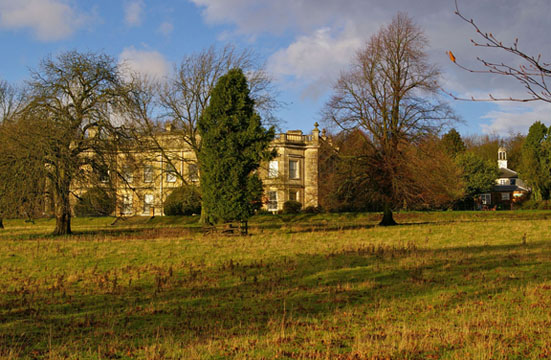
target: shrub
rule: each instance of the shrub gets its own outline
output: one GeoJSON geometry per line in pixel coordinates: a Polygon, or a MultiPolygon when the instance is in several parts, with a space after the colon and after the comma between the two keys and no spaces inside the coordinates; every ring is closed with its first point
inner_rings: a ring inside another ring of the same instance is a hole
{"type": "Polygon", "coordinates": [[[324,211],[324,209],[320,206],[307,206],[306,208],[302,209],[302,213],[311,214],[316,214],[323,213],[324,211]]]}
{"type": "Polygon", "coordinates": [[[88,216],[110,216],[115,210],[115,204],[114,197],[108,190],[98,187],[90,189],[81,196],[74,208],[75,215],[83,217],[88,216]]]}
{"type": "Polygon", "coordinates": [[[551,209],[551,200],[539,200],[529,199],[521,203],[520,208],[526,210],[547,210],[551,209]]]}
{"type": "Polygon", "coordinates": [[[257,210],[256,209],[255,215],[273,215],[273,212],[271,211],[267,211],[269,210],[261,208],[257,210]]]}
{"type": "Polygon", "coordinates": [[[164,203],[164,209],[165,215],[183,215],[187,216],[200,213],[201,211],[201,198],[197,187],[193,186],[185,186],[174,189],[170,195],[168,195],[164,203]]]}
{"type": "Polygon", "coordinates": [[[300,202],[292,200],[289,200],[283,203],[283,213],[286,214],[296,214],[300,213],[302,206],[300,202]]]}

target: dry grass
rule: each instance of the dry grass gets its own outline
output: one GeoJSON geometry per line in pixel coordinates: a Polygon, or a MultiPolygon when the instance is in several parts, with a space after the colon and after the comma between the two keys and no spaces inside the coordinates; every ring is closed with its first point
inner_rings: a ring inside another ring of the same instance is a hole
{"type": "Polygon", "coordinates": [[[8,229],[0,234],[0,358],[81,359],[226,359],[370,359],[374,358],[515,359],[551,357],[551,232],[545,215],[502,213],[505,221],[500,221],[497,213],[481,220],[476,213],[471,218],[463,212],[459,221],[448,214],[404,215],[412,225],[385,228],[375,227],[349,230],[323,231],[298,222],[284,230],[265,231],[260,227],[249,237],[205,236],[184,227],[160,228],[128,227],[108,228],[106,220],[77,224],[78,235],[62,238],[44,236],[50,223],[31,225],[7,222],[8,229]]]}

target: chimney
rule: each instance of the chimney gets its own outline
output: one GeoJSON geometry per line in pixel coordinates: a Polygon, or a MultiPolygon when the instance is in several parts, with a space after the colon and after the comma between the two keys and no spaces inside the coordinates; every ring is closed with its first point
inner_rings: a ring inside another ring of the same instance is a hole
{"type": "Polygon", "coordinates": [[[319,124],[316,122],[315,121],[314,128],[312,131],[312,137],[314,142],[317,143],[319,142],[320,131],[318,127],[319,127],[319,124]]]}

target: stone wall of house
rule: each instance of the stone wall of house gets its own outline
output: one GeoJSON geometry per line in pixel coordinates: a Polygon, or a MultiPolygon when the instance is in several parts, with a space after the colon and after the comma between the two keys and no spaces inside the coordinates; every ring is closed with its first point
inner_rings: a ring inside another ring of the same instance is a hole
{"type": "Polygon", "coordinates": [[[264,184],[266,198],[264,208],[270,211],[278,211],[282,209],[285,201],[294,200],[301,202],[303,207],[312,206],[318,206],[318,162],[319,140],[319,131],[317,125],[311,134],[306,135],[299,131],[289,131],[283,134],[279,134],[272,144],[278,155],[271,161],[278,165],[263,164],[260,174],[264,184]]]}
{"type": "MultiPolygon", "coordinates": [[[[186,183],[199,185],[195,155],[187,143],[181,140],[182,134],[168,127],[165,132],[158,135],[158,139],[169,156],[177,174],[171,174],[169,162],[156,151],[146,151],[136,154],[133,164],[128,164],[122,155],[118,158],[117,171],[124,176],[124,180],[112,175],[110,180],[114,182],[117,192],[116,216],[159,216],[164,215],[163,203],[172,190],[186,183]]],[[[278,154],[272,161],[278,164],[262,163],[258,173],[264,184],[265,194],[263,207],[271,211],[282,210],[284,202],[290,199],[300,201],[304,207],[318,205],[318,166],[319,132],[317,124],[311,134],[304,134],[298,129],[277,135],[271,144],[278,154]],[[270,172],[270,166],[278,170],[270,172]]],[[[82,194],[86,188],[75,189],[76,193],[82,194]]]]}

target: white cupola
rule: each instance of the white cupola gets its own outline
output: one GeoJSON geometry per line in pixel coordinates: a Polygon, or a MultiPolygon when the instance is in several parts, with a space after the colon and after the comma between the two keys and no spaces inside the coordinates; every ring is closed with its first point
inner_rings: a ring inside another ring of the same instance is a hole
{"type": "Polygon", "coordinates": [[[498,152],[498,168],[503,168],[507,169],[507,153],[505,148],[503,147],[499,147],[498,152]]]}

